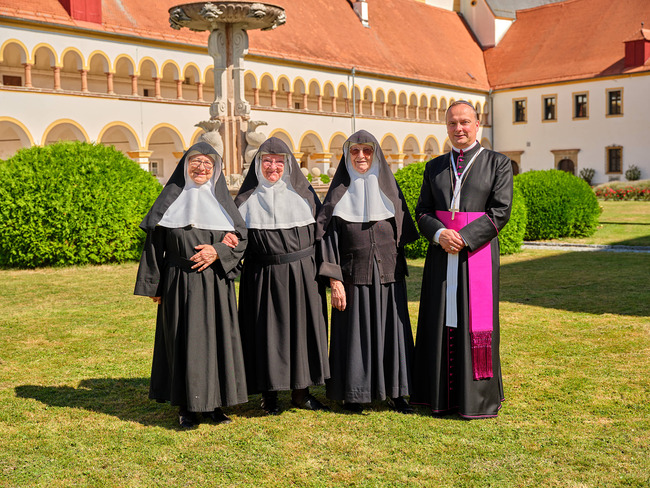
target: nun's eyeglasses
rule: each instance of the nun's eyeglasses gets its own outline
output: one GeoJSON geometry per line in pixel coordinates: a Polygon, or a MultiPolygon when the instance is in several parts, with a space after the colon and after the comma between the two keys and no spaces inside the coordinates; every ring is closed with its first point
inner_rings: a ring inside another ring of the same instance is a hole
{"type": "Polygon", "coordinates": [[[190,167],[195,168],[199,168],[202,164],[206,170],[211,170],[214,166],[214,164],[210,162],[202,161],[193,161],[195,162],[190,162],[190,167]]]}
{"type": "Polygon", "coordinates": [[[350,149],[350,154],[354,156],[356,156],[360,154],[360,152],[363,152],[363,155],[367,157],[371,156],[373,152],[373,149],[366,147],[362,149],[354,147],[350,149]]]}

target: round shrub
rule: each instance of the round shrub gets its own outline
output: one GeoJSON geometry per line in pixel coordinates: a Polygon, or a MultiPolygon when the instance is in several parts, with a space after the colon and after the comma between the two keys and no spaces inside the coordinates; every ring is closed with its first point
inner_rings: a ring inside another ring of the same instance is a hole
{"type": "MultiPolygon", "coordinates": [[[[512,212],[509,222],[499,234],[500,254],[509,254],[519,251],[523,242],[523,236],[526,226],[526,207],[525,200],[519,190],[515,190],[512,212]]],[[[411,164],[396,172],[395,177],[403,193],[410,211],[415,221],[415,211],[422,184],[426,162],[420,162],[411,164]]],[[[405,253],[408,258],[422,258],[426,257],[428,242],[427,238],[421,237],[416,241],[405,246],[405,253]]]]}
{"type": "Polygon", "coordinates": [[[56,265],[97,264],[138,259],[145,234],[137,227],[162,188],[155,178],[113,147],[79,142],[61,142],[52,145],[22,149],[9,159],[0,163],[0,266],[33,268],[34,267],[56,265]]]}
{"type": "Polygon", "coordinates": [[[518,186],[517,180],[515,180],[513,191],[513,198],[512,209],[509,221],[504,227],[499,234],[500,254],[503,255],[516,253],[521,251],[521,247],[523,243],[527,224],[527,212],[525,199],[521,191],[518,186]]]}
{"type": "Polygon", "coordinates": [[[597,228],[600,209],[595,194],[585,181],[567,172],[556,170],[531,171],[517,175],[515,179],[525,199],[527,211],[527,222],[525,240],[540,240],[564,237],[582,237],[592,235],[597,228]]]}
{"type": "MultiPolygon", "coordinates": [[[[426,162],[417,162],[409,165],[399,170],[395,173],[395,177],[404,195],[407,205],[412,217],[415,221],[415,210],[421,189],[426,162]]],[[[428,241],[425,237],[421,237],[416,241],[405,246],[405,255],[409,258],[425,258],[428,246],[428,241]]]]}

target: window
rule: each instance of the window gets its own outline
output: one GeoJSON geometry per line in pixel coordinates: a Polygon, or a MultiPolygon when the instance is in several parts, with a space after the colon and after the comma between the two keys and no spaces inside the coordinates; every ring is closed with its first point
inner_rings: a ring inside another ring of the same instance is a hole
{"type": "Polygon", "coordinates": [[[543,121],[557,121],[556,108],[556,95],[547,95],[542,97],[542,107],[543,121]]]}
{"type": "Polygon", "coordinates": [[[574,95],[574,119],[584,118],[588,118],[588,93],[578,93],[574,95]]]}
{"type": "Polygon", "coordinates": [[[607,147],[607,173],[622,173],[622,147],[607,147]]]}
{"type": "Polygon", "coordinates": [[[3,84],[6,86],[22,86],[22,78],[19,76],[3,75],[3,84]]]}
{"type": "Polygon", "coordinates": [[[622,89],[612,89],[607,91],[607,112],[606,112],[608,116],[619,116],[623,114],[622,105],[622,89]]]}
{"type": "Polygon", "coordinates": [[[514,123],[524,123],[527,121],[526,112],[526,99],[518,99],[513,101],[514,118],[514,123]]]}
{"type": "Polygon", "coordinates": [[[155,161],[153,160],[149,162],[149,171],[152,175],[156,177],[159,176],[159,166],[158,161],[155,161]]]}
{"type": "Polygon", "coordinates": [[[143,89],[143,96],[145,97],[149,97],[153,95],[150,95],[150,93],[151,91],[152,90],[144,88],[146,89],[143,89]]]}

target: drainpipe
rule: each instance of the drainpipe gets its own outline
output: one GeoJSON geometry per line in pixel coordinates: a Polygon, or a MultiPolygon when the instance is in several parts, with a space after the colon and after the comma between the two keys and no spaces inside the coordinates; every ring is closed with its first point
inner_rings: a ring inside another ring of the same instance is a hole
{"type": "Polygon", "coordinates": [[[353,67],[351,72],[352,78],[352,133],[353,135],[356,131],[356,102],[355,81],[355,71],[356,73],[355,67],[353,67]]]}
{"type": "Polygon", "coordinates": [[[494,90],[490,89],[488,95],[489,112],[489,116],[491,119],[491,128],[492,126],[491,132],[490,143],[491,141],[492,150],[497,150],[495,149],[494,140],[494,116],[493,109],[494,111],[493,98],[493,91],[494,90]]]}

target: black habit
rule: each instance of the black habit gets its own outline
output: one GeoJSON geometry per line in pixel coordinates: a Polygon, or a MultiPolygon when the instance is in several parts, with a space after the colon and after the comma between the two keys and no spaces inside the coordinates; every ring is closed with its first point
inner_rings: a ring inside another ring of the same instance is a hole
{"type": "Polygon", "coordinates": [[[134,293],[138,295],[163,298],[158,308],[149,398],[161,401],[167,401],[193,412],[210,412],[219,407],[247,402],[247,393],[243,357],[239,332],[234,281],[238,273],[237,267],[246,247],[246,229],[229,193],[222,175],[216,180],[213,194],[233,222],[234,231],[240,242],[234,250],[221,242],[227,231],[202,229],[189,225],[182,228],[168,228],[157,225],[169,207],[182,192],[185,184],[185,161],[190,153],[199,152],[215,158],[215,171],[220,170],[221,160],[213,148],[208,143],[197,143],[184,154],[168,182],[140,226],[148,233],[140,264],[134,293]],[[188,259],[196,253],[195,246],[201,244],[211,244],[220,257],[201,273],[191,269],[193,262],[188,259]]]}
{"type": "MultiPolygon", "coordinates": [[[[499,243],[497,235],[506,224],[510,216],[513,190],[511,162],[505,155],[484,149],[469,169],[462,186],[459,208],[460,212],[485,212],[486,214],[462,228],[459,232],[468,246],[459,252],[457,305],[458,323],[457,329],[445,326],[445,312],[447,277],[447,253],[432,240],[437,231],[445,227],[434,212],[449,210],[453,191],[450,154],[441,155],[427,163],[416,213],[420,231],[430,242],[424,268],[416,342],[411,402],[429,405],[434,413],[456,411],[465,418],[496,417],[504,399],[499,352],[499,243]],[[475,251],[486,243],[490,246],[492,269],[493,324],[491,351],[493,376],[488,379],[474,380],[469,326],[468,271],[468,251],[475,251]]],[[[478,144],[464,156],[467,163],[479,149],[478,144]]]]}
{"type": "Polygon", "coordinates": [[[317,238],[321,239],[322,262],[318,274],[325,278],[332,278],[343,282],[347,303],[344,311],[332,310],[330,346],[330,366],[332,378],[327,382],[327,395],[329,399],[354,403],[364,403],[409,395],[410,391],[413,339],[408,312],[405,277],[408,273],[404,252],[404,245],[417,239],[418,234],[398,185],[376,139],[363,129],[352,135],[344,145],[344,149],[354,144],[370,144],[374,146],[374,164],[379,164],[378,186],[394,207],[394,216],[377,221],[351,222],[333,214],[337,204],[348,190],[351,180],[346,164],[346,149],[335,174],[318,218],[317,238]]]}
{"type": "MultiPolygon", "coordinates": [[[[270,391],[296,390],[323,384],[330,375],[327,352],[327,324],[325,291],[316,280],[315,231],[315,219],[312,223],[297,225],[285,222],[277,228],[248,228],[249,240],[240,281],[239,308],[239,321],[244,353],[249,395],[270,391]]],[[[308,203],[310,219],[315,217],[320,207],[320,200],[304,175],[288,146],[279,139],[273,137],[261,144],[234,203],[241,208],[259,185],[257,170],[263,154],[283,154],[285,158],[285,172],[290,177],[287,192],[293,192],[293,199],[297,195],[308,203]]],[[[273,219],[278,207],[267,208],[269,218],[273,219]]]]}

